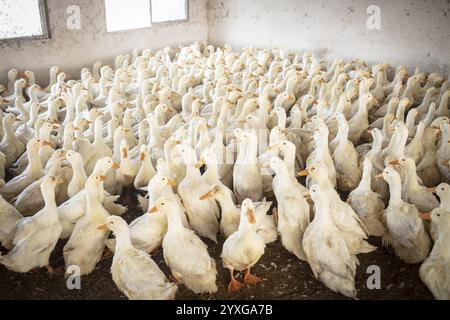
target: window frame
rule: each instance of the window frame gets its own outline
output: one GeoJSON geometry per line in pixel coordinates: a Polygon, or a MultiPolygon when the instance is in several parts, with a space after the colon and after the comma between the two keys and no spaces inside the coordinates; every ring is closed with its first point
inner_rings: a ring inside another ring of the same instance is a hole
{"type": "Polygon", "coordinates": [[[6,43],[23,41],[34,40],[42,40],[51,39],[51,34],[49,24],[49,18],[48,11],[47,0],[38,0],[39,11],[41,23],[42,31],[42,35],[23,36],[19,37],[9,38],[0,38],[0,43],[6,43]]]}
{"type": "Polygon", "coordinates": [[[185,19],[181,19],[175,20],[165,21],[153,22],[152,17],[152,0],[148,0],[150,1],[150,11],[151,25],[155,25],[158,26],[163,25],[167,25],[179,23],[184,23],[189,22],[189,0],[185,0],[185,7],[186,17],[185,19]]]}
{"type": "Polygon", "coordinates": [[[161,26],[167,26],[173,24],[185,23],[189,22],[189,4],[190,0],[185,0],[186,19],[174,20],[169,21],[153,22],[152,19],[152,0],[147,0],[149,1],[150,17],[150,25],[147,27],[143,27],[128,29],[109,31],[108,32],[107,27],[106,4],[106,0],[103,0],[105,19],[105,29],[106,33],[113,33],[132,32],[138,30],[148,29],[153,27],[154,26],[158,27],[161,26]]]}

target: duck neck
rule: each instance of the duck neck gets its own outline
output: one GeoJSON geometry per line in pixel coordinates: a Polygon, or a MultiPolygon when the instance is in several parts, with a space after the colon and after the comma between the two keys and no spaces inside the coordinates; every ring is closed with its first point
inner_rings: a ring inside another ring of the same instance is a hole
{"type": "Polygon", "coordinates": [[[5,141],[12,142],[18,140],[12,128],[12,126],[10,122],[8,122],[3,126],[4,128],[4,137],[5,141]]]}
{"type": "Polygon", "coordinates": [[[359,190],[362,191],[367,191],[371,190],[371,168],[367,166],[364,166],[363,171],[362,178],[358,187],[359,190]]]}
{"type": "Polygon", "coordinates": [[[407,174],[405,174],[405,176],[404,185],[408,187],[406,188],[409,190],[418,190],[420,186],[418,182],[418,179],[415,166],[414,164],[411,164],[407,166],[407,174]]]}
{"type": "Polygon", "coordinates": [[[392,180],[388,182],[389,186],[390,193],[390,197],[389,204],[398,202],[397,203],[402,201],[401,196],[401,182],[400,177],[401,176],[397,175],[393,177],[391,177],[392,180]]]}
{"type": "Polygon", "coordinates": [[[87,179],[87,178],[82,161],[74,161],[71,163],[73,171],[72,180],[72,181],[76,181],[84,185],[87,179]]]}
{"type": "Polygon", "coordinates": [[[435,111],[439,114],[444,114],[448,112],[448,102],[450,95],[450,91],[447,91],[442,95],[438,109],[435,111]]]}
{"type": "Polygon", "coordinates": [[[44,200],[46,212],[51,212],[55,213],[56,218],[58,218],[58,214],[57,207],[55,199],[55,192],[54,188],[41,188],[42,193],[44,200]]]}
{"type": "Polygon", "coordinates": [[[115,251],[118,252],[127,250],[133,248],[130,237],[130,233],[128,227],[124,226],[120,231],[116,233],[116,246],[115,251]]]}
{"type": "Polygon", "coordinates": [[[197,179],[201,177],[201,173],[200,173],[199,169],[197,169],[194,165],[190,164],[186,164],[186,178],[189,179],[197,179]]]}
{"type": "Polygon", "coordinates": [[[31,148],[27,150],[27,152],[29,161],[29,165],[28,167],[30,171],[30,173],[38,173],[42,174],[43,172],[43,168],[39,154],[39,149],[35,148],[31,148]]]}
{"type": "Polygon", "coordinates": [[[181,212],[179,208],[175,209],[177,210],[168,210],[166,214],[167,215],[168,225],[168,230],[171,231],[176,232],[180,230],[184,229],[183,222],[182,224],[181,214],[185,214],[181,212]]]}

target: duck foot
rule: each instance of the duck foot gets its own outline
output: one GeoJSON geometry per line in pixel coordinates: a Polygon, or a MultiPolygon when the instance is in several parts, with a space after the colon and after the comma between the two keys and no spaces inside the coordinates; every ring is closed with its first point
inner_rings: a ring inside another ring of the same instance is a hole
{"type": "Polygon", "coordinates": [[[251,274],[250,272],[250,268],[248,268],[245,273],[244,279],[244,283],[251,285],[255,285],[261,281],[261,278],[258,277],[251,274]]]}
{"type": "Polygon", "coordinates": [[[46,268],[48,273],[51,274],[55,274],[56,272],[54,268],[50,265],[46,265],[45,268],[46,268]]]}
{"type": "Polygon", "coordinates": [[[241,283],[237,280],[234,277],[234,270],[230,269],[230,272],[231,278],[230,282],[228,286],[228,291],[229,293],[233,293],[239,291],[242,287],[242,283],[241,283]]]}
{"type": "Polygon", "coordinates": [[[230,282],[228,286],[228,292],[231,293],[237,292],[242,288],[242,284],[237,280],[233,278],[230,282]]]}

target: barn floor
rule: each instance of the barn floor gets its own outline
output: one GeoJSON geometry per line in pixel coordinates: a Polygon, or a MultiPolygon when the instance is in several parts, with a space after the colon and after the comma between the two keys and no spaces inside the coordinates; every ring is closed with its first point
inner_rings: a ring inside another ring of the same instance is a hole
{"type": "MultiPolygon", "coordinates": [[[[218,292],[212,295],[197,295],[181,285],[177,293],[177,299],[221,299],[225,300],[238,299],[344,299],[347,298],[326,288],[322,283],[315,279],[307,263],[299,261],[295,256],[287,252],[278,241],[267,246],[266,251],[252,272],[264,280],[257,285],[252,287],[245,286],[238,294],[229,294],[227,290],[229,279],[229,272],[222,267],[220,256],[223,240],[217,245],[207,240],[209,252],[216,261],[218,268],[218,292]]],[[[22,274],[11,272],[0,266],[0,299],[127,299],[117,288],[111,278],[110,269],[112,257],[100,262],[94,272],[81,278],[81,290],[69,290],[66,285],[66,281],[62,272],[52,275],[43,269],[33,273],[22,274]]],[[[358,255],[360,262],[357,272],[356,281],[357,295],[358,299],[433,299],[432,295],[419,278],[419,265],[408,265],[399,260],[390,249],[382,248],[378,239],[370,239],[371,243],[376,245],[380,248],[369,254],[358,255]],[[366,286],[367,277],[371,275],[366,273],[367,267],[374,264],[378,265],[381,270],[381,290],[369,290],[366,286]]],[[[52,254],[51,263],[55,268],[64,266],[62,251],[65,241],[60,241],[52,254]]],[[[142,213],[136,206],[136,199],[132,199],[129,210],[123,217],[129,222],[142,213]]],[[[169,271],[164,262],[162,251],[153,257],[165,273],[169,275],[169,271]]]]}

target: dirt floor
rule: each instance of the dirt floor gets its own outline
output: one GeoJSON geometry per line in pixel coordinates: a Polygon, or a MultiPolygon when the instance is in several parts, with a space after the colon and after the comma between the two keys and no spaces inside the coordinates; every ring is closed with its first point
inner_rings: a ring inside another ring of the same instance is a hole
{"type": "MultiPolygon", "coordinates": [[[[212,295],[197,295],[181,285],[176,295],[177,299],[302,299],[345,299],[347,298],[328,289],[319,281],[314,278],[308,264],[299,260],[293,255],[287,252],[278,241],[267,246],[265,253],[252,272],[262,278],[262,282],[253,287],[245,286],[238,294],[231,294],[226,291],[229,280],[229,272],[221,266],[220,256],[223,240],[217,245],[210,241],[202,239],[208,244],[210,255],[216,260],[218,268],[218,292],[212,295]]],[[[11,272],[0,266],[0,299],[127,299],[116,287],[109,271],[112,258],[99,262],[95,271],[81,279],[81,289],[69,290],[62,272],[51,275],[44,268],[34,273],[22,274],[11,272]]],[[[359,255],[360,265],[357,271],[356,279],[357,297],[361,299],[433,299],[432,295],[419,278],[419,265],[408,265],[399,260],[390,249],[382,248],[379,239],[370,239],[371,243],[380,247],[375,252],[359,255]],[[366,268],[371,265],[378,265],[381,270],[381,289],[369,290],[366,286],[366,282],[369,275],[366,268]]],[[[62,251],[65,241],[60,241],[52,254],[51,263],[53,267],[62,267],[64,263],[62,255],[62,251]]],[[[129,222],[142,213],[136,206],[136,200],[132,199],[129,210],[123,217],[129,222]]],[[[162,251],[153,257],[167,276],[170,272],[164,262],[162,251]]]]}

